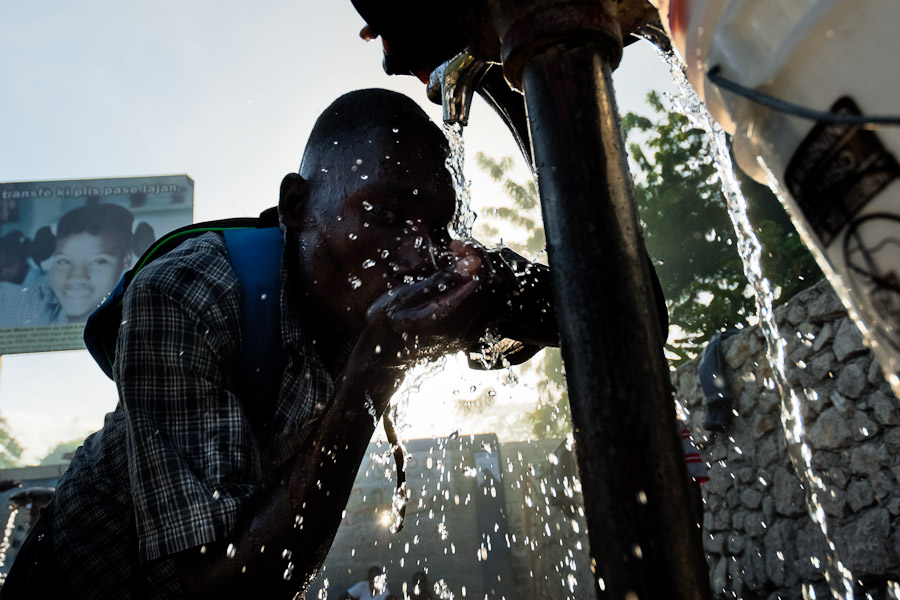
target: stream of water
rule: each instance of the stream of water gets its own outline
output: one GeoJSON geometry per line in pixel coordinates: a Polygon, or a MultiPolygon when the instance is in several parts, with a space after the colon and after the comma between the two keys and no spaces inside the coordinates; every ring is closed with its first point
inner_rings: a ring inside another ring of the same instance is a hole
{"type": "Polygon", "coordinates": [[[452,125],[444,125],[443,129],[450,145],[450,152],[445,164],[451,174],[457,197],[457,208],[451,226],[451,232],[458,239],[466,239],[471,237],[476,215],[471,206],[471,200],[470,187],[464,173],[465,158],[463,134],[463,126],[459,123],[452,125]]]}
{"type": "MultiPolygon", "coordinates": [[[[824,481],[812,468],[812,453],[810,447],[804,440],[804,426],[801,414],[801,397],[787,380],[785,347],[788,343],[779,332],[773,307],[774,297],[769,280],[763,274],[761,263],[762,248],[749,220],[746,200],[735,175],[725,132],[712,117],[689,83],[679,60],[672,55],[662,54],[669,65],[675,85],[679,93],[672,101],[693,125],[707,132],[724,194],[727,200],[728,212],[738,239],[738,248],[744,267],[744,271],[753,291],[758,311],[759,325],[766,339],[766,352],[782,402],[782,423],[791,460],[807,492],[810,516],[819,526],[831,551],[824,573],[835,599],[853,600],[853,576],[840,560],[833,541],[830,537],[826,514],[820,498],[830,493],[824,481]]],[[[804,588],[804,598],[814,593],[804,588]]],[[[801,390],[809,397],[815,391],[801,390]]]]}
{"type": "MultiPolygon", "coordinates": [[[[15,521],[19,511],[18,508],[13,508],[10,512],[10,514],[3,532],[3,537],[1,542],[0,540],[0,570],[4,567],[9,549],[11,544],[11,539],[15,526],[15,521]]],[[[6,575],[5,573],[0,573],[0,586],[5,581],[6,575]]]]}

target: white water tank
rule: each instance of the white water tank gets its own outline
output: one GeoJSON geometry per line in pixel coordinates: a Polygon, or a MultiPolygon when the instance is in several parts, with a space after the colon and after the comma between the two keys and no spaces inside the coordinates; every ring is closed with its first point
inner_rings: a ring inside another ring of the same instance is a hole
{"type": "Polygon", "coordinates": [[[810,111],[867,117],[886,116],[900,120],[900,1],[892,0],[650,0],[658,7],[662,20],[683,63],[690,82],[717,121],[734,137],[734,153],[739,167],[756,180],[771,186],[778,195],[877,357],[896,395],[900,395],[900,126],[868,125],[825,118],[801,118],[795,109],[781,104],[773,107],[746,97],[746,91],[728,91],[711,79],[710,72],[747,89],[810,111]]]}

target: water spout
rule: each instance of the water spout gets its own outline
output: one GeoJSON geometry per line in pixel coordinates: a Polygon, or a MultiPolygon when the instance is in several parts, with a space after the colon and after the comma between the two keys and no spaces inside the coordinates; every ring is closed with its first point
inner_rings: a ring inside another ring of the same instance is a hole
{"type": "Polygon", "coordinates": [[[474,56],[470,51],[464,50],[451,59],[443,63],[430,74],[427,92],[429,99],[443,107],[443,120],[445,124],[452,125],[456,124],[467,125],[470,107],[476,88],[489,65],[483,60],[474,56]]]}

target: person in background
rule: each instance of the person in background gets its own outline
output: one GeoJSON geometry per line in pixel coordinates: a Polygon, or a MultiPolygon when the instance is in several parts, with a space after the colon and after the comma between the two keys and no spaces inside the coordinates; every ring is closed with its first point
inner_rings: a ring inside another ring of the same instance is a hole
{"type": "Polygon", "coordinates": [[[432,592],[431,587],[426,574],[424,571],[417,571],[410,580],[409,595],[409,600],[434,600],[435,596],[432,592]]]}
{"type": "Polygon", "coordinates": [[[367,573],[367,579],[363,581],[359,581],[347,590],[347,595],[356,600],[386,600],[391,595],[386,584],[386,577],[382,567],[376,566],[371,566],[367,573]]]}

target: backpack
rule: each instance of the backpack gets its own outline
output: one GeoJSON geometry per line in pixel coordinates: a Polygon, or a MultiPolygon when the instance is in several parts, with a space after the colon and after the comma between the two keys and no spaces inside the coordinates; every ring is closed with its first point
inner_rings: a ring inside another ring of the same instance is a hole
{"type": "Polygon", "coordinates": [[[122,304],[125,293],[136,275],[151,262],[178,247],[182,242],[208,232],[223,234],[231,263],[241,284],[242,313],[241,330],[243,343],[235,381],[238,395],[247,408],[259,408],[257,403],[247,401],[254,396],[274,403],[286,360],[280,337],[280,270],[284,236],[278,226],[277,210],[271,207],[256,218],[233,218],[193,224],[168,232],[148,248],[132,268],[124,274],[109,295],[89,317],[85,325],[84,338],[87,349],[106,375],[112,379],[116,343],[122,318],[122,304]]]}

